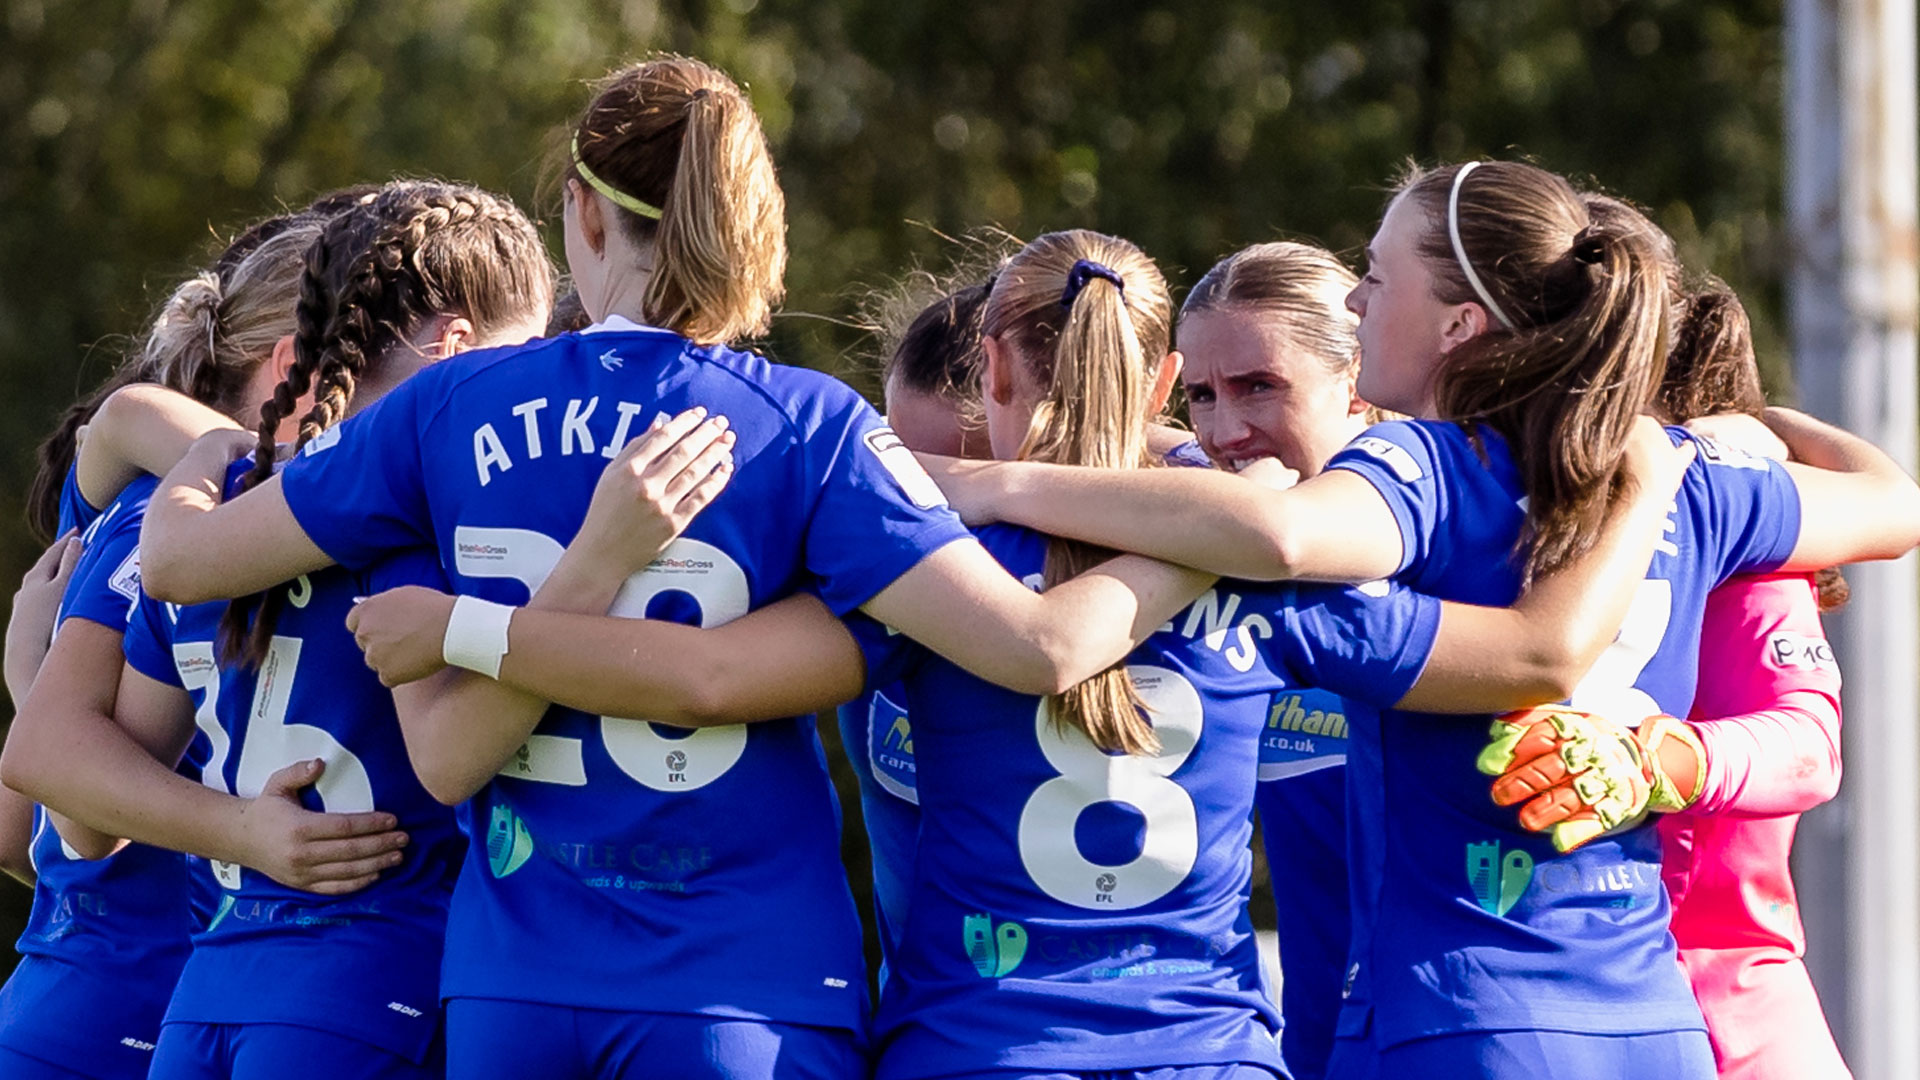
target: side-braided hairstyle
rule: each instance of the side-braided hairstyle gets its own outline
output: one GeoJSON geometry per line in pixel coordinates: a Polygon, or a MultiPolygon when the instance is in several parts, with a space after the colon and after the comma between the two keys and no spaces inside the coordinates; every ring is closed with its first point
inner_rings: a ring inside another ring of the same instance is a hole
{"type": "MultiPolygon", "coordinates": [[[[398,181],[330,222],[308,251],[295,312],[294,362],[270,399],[261,406],[254,466],[240,482],[245,491],[273,476],[279,427],[311,389],[314,403],[300,419],[294,451],[346,416],[360,380],[376,372],[392,349],[410,346],[410,338],[431,318],[450,315],[468,318],[483,342],[497,329],[532,318],[544,320],[555,289],[552,263],[534,227],[510,200],[467,185],[437,181],[398,181]]],[[[266,656],[281,592],[274,590],[232,602],[221,624],[221,655],[257,663],[266,656]]]]}
{"type": "Polygon", "coordinates": [[[235,235],[209,269],[178,285],[162,304],[143,339],[99,387],[67,409],[37,451],[37,467],[26,502],[29,528],[45,542],[57,531],[61,489],[77,454],[77,432],[115,391],[136,383],[154,382],[235,417],[252,404],[238,398],[277,340],[292,331],[291,298],[304,261],[304,253],[326,221],[379,191],[364,185],[328,191],[302,210],[261,219],[235,235]]]}

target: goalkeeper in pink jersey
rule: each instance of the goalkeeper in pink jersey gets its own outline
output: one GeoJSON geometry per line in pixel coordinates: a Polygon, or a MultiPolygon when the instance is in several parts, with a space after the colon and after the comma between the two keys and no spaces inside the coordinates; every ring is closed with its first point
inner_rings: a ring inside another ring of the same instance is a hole
{"type": "MultiPolygon", "coordinates": [[[[1702,629],[1699,685],[1689,720],[1705,751],[1698,790],[1690,808],[1662,820],[1663,877],[1673,904],[1672,928],[1682,961],[1706,1018],[1720,1076],[1745,1080],[1848,1076],[1804,964],[1805,939],[1789,869],[1789,853],[1800,814],[1832,798],[1840,782],[1840,674],[1818,614],[1846,601],[1846,585],[1835,570],[1815,575],[1769,575],[1731,580],[1709,596],[1702,629]]],[[[1677,422],[1713,413],[1758,413],[1765,407],[1745,312],[1734,294],[1717,287],[1690,297],[1659,404],[1677,422]]]]}
{"type": "MultiPolygon", "coordinates": [[[[1710,595],[1702,624],[1698,691],[1683,733],[1635,762],[1643,777],[1599,780],[1604,764],[1589,770],[1587,791],[1577,793],[1579,775],[1552,783],[1560,769],[1532,773],[1541,759],[1512,761],[1494,787],[1502,803],[1532,798],[1521,817],[1529,826],[1552,830],[1591,815],[1610,820],[1588,794],[1636,788],[1639,809],[1671,811],[1660,823],[1664,880],[1673,906],[1671,933],[1707,1023],[1720,1078],[1746,1080],[1851,1076],[1833,1040],[1804,962],[1805,940],[1788,865],[1798,815],[1834,796],[1840,780],[1840,675],[1818,615],[1846,601],[1846,583],[1831,569],[1815,574],[1772,574],[1732,579],[1710,595]]],[[[1745,312],[1732,292],[1715,282],[1680,301],[1680,320],[1656,409],[1674,424],[1716,414],[1760,415],[1765,406],[1745,312]]],[[[1769,448],[1819,465],[1832,448],[1800,435],[1791,417],[1769,416],[1788,443],[1769,448]]],[[[1548,717],[1533,722],[1531,746],[1549,746],[1566,762],[1579,756],[1567,726],[1548,717]]],[[[1595,718],[1595,730],[1608,730],[1638,717],[1595,718]]],[[[1751,446],[1745,429],[1725,433],[1751,446]]]]}

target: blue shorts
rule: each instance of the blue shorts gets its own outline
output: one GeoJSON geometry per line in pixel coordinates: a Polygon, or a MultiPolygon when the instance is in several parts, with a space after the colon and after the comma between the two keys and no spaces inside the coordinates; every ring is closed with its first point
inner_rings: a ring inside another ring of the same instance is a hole
{"type": "Polygon", "coordinates": [[[959,1076],[941,1076],[941,1080],[1286,1080],[1286,1076],[1261,1065],[1176,1065],[1170,1068],[1097,1068],[1091,1072],[1023,1072],[1017,1069],[997,1068],[991,1072],[965,1072],[959,1076]]]}
{"type": "Polygon", "coordinates": [[[73,1071],[0,1045],[0,1075],[10,1080],[95,1080],[85,1074],[73,1071]]]}
{"type": "Polygon", "coordinates": [[[1479,1077],[1488,1080],[1530,1080],[1550,1076],[1557,1080],[1619,1080],[1623,1077],[1657,1077],[1661,1080],[1715,1080],[1716,1069],[1709,1041],[1702,1030],[1625,1035],[1606,1035],[1527,1030],[1472,1032],[1416,1039],[1381,1050],[1366,1039],[1338,1038],[1326,1074],[1328,1080],[1406,1080],[1411,1077],[1479,1077]]]}
{"type": "MultiPolygon", "coordinates": [[[[141,1080],[147,1076],[171,985],[161,987],[107,977],[61,960],[31,954],[22,958],[0,993],[0,1044],[24,1060],[67,1071],[18,1072],[24,1076],[77,1076],[100,1080],[141,1080]]],[[[11,1067],[0,1074],[9,1078],[17,1074],[11,1067]]]]}
{"type": "Polygon", "coordinates": [[[424,1063],[416,1063],[403,1056],[338,1033],[288,1024],[209,1024],[176,1021],[164,1024],[148,1080],[374,1080],[439,1080],[445,1073],[436,1048],[424,1063]]]}
{"type": "Polygon", "coordinates": [[[476,998],[454,998],[446,1003],[447,1075],[462,1080],[638,1080],[663,1076],[686,1080],[863,1080],[868,1067],[859,1039],[848,1030],[681,1014],[637,1013],[476,998]]]}

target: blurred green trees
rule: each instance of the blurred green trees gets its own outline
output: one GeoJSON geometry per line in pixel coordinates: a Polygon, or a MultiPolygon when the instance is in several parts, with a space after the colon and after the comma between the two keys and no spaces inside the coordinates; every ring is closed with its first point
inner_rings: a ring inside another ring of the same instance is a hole
{"type": "MultiPolygon", "coordinates": [[[[59,408],[104,375],[160,297],[242,223],[332,186],[402,174],[447,174],[505,191],[552,219],[536,195],[559,128],[587,98],[587,83],[625,58],[661,48],[701,55],[747,83],[772,139],[791,207],[790,299],[767,347],[784,360],[850,373],[863,339],[845,324],[861,292],[916,261],[939,263],[947,235],[992,222],[1022,236],[1061,226],[1093,226],[1134,238],[1183,284],[1234,247],[1283,235],[1310,237],[1355,256],[1380,212],[1384,188],[1404,161],[1523,154],[1644,203],[1679,240],[1689,261],[1723,275],[1747,296],[1768,360],[1779,365],[1781,48],[1778,5],[1750,0],[1329,0],[938,4],[909,0],[410,0],[9,0],[0,19],[0,488],[13,523],[35,445],[59,408]]],[[[0,570],[17,575],[36,553],[22,526],[0,527],[0,570]]]]}

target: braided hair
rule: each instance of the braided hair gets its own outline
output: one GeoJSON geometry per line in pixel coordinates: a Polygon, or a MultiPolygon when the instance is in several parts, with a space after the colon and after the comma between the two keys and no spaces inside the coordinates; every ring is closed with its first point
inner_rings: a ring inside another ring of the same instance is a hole
{"type": "MultiPolygon", "coordinates": [[[[299,420],[294,452],[347,415],[360,380],[376,373],[393,349],[410,346],[411,336],[435,316],[460,316],[472,321],[482,340],[499,327],[544,314],[555,290],[552,263],[534,227],[510,200],[467,185],[437,181],[401,181],[333,219],[308,251],[296,307],[293,364],[260,411],[254,465],[240,482],[242,492],[265,482],[274,474],[279,428],[310,390],[314,403],[299,420]]],[[[232,602],[221,622],[221,653],[256,665],[265,657],[282,594],[271,590],[232,602]]]]}

